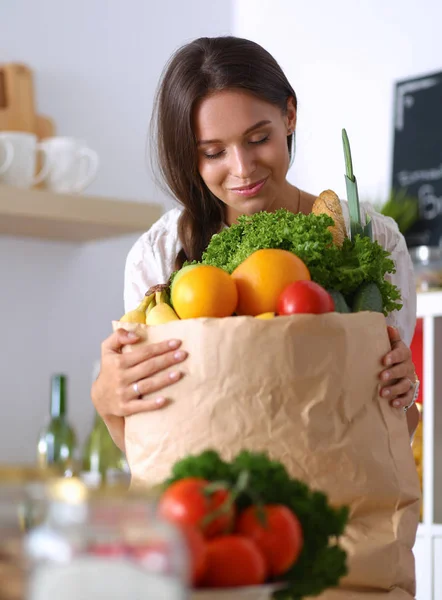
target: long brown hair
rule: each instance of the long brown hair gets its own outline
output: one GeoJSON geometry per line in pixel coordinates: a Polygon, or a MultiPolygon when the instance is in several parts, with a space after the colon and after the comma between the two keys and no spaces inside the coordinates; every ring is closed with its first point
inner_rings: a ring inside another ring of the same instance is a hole
{"type": "MultiPolygon", "coordinates": [[[[173,195],[184,207],[178,226],[179,237],[183,248],[176,259],[176,268],[180,268],[185,260],[200,260],[213,234],[221,229],[224,218],[224,204],[209,191],[198,171],[198,159],[196,139],[193,128],[193,117],[196,104],[212,92],[228,89],[238,89],[245,90],[280,108],[283,113],[287,110],[287,100],[292,97],[296,107],[296,95],[279,65],[269,52],[256,43],[249,40],[231,36],[209,38],[205,37],[197,39],[179,49],[171,58],[166,67],[157,93],[152,121],[152,141],[155,148],[160,173],[173,195]]],[[[293,134],[287,137],[289,155],[292,159],[293,134]]]]}

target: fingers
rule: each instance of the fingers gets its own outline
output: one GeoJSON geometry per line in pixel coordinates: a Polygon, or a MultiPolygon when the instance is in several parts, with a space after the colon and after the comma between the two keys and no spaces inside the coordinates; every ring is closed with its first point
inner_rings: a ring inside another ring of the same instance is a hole
{"type": "Polygon", "coordinates": [[[387,330],[391,345],[401,341],[401,337],[399,332],[397,328],[391,326],[387,326],[387,330]]]}
{"type": "Polygon", "coordinates": [[[135,333],[126,331],[125,329],[120,328],[103,341],[101,346],[103,354],[108,353],[119,353],[124,345],[129,344],[133,344],[139,341],[139,337],[135,333]]]}
{"type": "Polygon", "coordinates": [[[412,360],[411,351],[403,342],[397,329],[390,326],[387,329],[392,349],[384,357],[382,362],[387,367],[380,375],[382,386],[380,392],[381,396],[389,401],[391,405],[396,408],[402,408],[409,405],[413,398],[414,386],[414,366],[412,360]]]}
{"type": "Polygon", "coordinates": [[[126,414],[123,416],[129,416],[143,412],[151,412],[165,407],[169,402],[169,400],[163,396],[154,399],[144,400],[135,400],[126,406],[126,414]]]}
{"type": "Polygon", "coordinates": [[[384,384],[388,386],[392,381],[399,380],[405,377],[408,377],[412,374],[410,369],[410,365],[408,361],[400,362],[396,365],[382,371],[380,376],[381,380],[384,384]]]}
{"type": "Polygon", "coordinates": [[[119,356],[118,365],[120,369],[129,369],[144,362],[149,361],[174,350],[177,350],[181,344],[181,341],[177,340],[169,340],[158,343],[150,344],[142,344],[131,352],[125,353],[119,356]]]}
{"type": "MultiPolygon", "coordinates": [[[[143,380],[182,362],[187,358],[188,354],[186,351],[182,350],[170,351],[154,357],[130,368],[125,372],[126,381],[129,385],[137,381],[140,391],[143,380]]],[[[176,381],[179,379],[180,371],[178,370],[174,370],[167,375],[172,381],[176,381]]],[[[142,393],[147,393],[144,390],[142,393]]]]}
{"type": "Polygon", "coordinates": [[[411,393],[414,386],[411,380],[407,377],[403,377],[391,383],[388,387],[382,388],[381,393],[382,397],[392,399],[393,401],[400,396],[406,395],[409,393],[411,393]]]}
{"type": "Polygon", "coordinates": [[[393,349],[386,354],[383,360],[383,364],[386,366],[390,366],[406,361],[411,358],[411,352],[409,348],[401,341],[395,343],[393,349]]]}
{"type": "Polygon", "coordinates": [[[177,366],[187,358],[188,353],[184,350],[171,348],[177,348],[181,343],[178,339],[154,344],[144,344],[130,353],[116,354],[107,361],[113,365],[112,369],[115,383],[113,391],[116,397],[116,404],[114,403],[114,410],[117,415],[125,417],[143,411],[147,405],[152,410],[166,405],[161,400],[157,404],[152,400],[140,400],[140,397],[159,393],[165,388],[180,380],[183,374],[177,367],[170,371],[170,367],[177,366]],[[131,356],[136,354],[135,359],[131,356]],[[134,388],[135,382],[138,385],[134,388]]]}
{"type": "Polygon", "coordinates": [[[126,417],[146,410],[146,406],[150,410],[155,410],[159,408],[163,408],[168,402],[162,392],[167,387],[180,380],[183,375],[180,371],[174,371],[171,373],[162,372],[156,375],[148,377],[137,382],[140,395],[138,396],[133,388],[132,384],[117,388],[116,393],[118,398],[116,411],[119,416],[126,417]],[[159,395],[153,399],[141,399],[140,396],[151,395],[155,395],[159,395]]]}

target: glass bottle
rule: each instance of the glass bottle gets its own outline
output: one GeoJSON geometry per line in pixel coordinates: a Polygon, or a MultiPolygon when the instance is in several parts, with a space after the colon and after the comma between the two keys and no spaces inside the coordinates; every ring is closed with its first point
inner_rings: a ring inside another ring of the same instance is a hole
{"type": "Polygon", "coordinates": [[[102,418],[95,412],[93,427],[86,440],[83,450],[82,458],[81,479],[90,487],[108,486],[126,481],[128,484],[130,478],[127,462],[123,453],[115,444],[102,418]]]}
{"type": "Polygon", "coordinates": [[[101,490],[91,490],[78,478],[64,478],[54,483],[49,489],[47,517],[44,523],[28,532],[25,542],[25,555],[29,563],[29,580],[27,600],[47,600],[52,597],[61,600],[125,600],[131,598],[148,598],[152,600],[187,600],[189,592],[189,570],[186,546],[178,530],[163,521],[155,514],[154,501],[143,491],[129,492],[120,488],[101,490]]]}
{"type": "Polygon", "coordinates": [[[61,475],[69,477],[74,475],[75,471],[75,462],[77,447],[76,435],[74,430],[67,420],[67,379],[65,375],[60,374],[52,375],[51,384],[50,418],[47,424],[41,429],[38,441],[37,450],[37,460],[39,467],[46,468],[49,466],[57,468],[61,475]]]}

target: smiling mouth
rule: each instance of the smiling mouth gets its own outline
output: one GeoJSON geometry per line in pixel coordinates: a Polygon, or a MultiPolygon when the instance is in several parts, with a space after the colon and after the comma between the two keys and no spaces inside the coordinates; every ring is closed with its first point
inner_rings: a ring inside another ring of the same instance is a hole
{"type": "Polygon", "coordinates": [[[262,188],[268,179],[266,178],[246,186],[231,188],[231,191],[237,194],[248,196],[252,196],[257,194],[262,188]]]}

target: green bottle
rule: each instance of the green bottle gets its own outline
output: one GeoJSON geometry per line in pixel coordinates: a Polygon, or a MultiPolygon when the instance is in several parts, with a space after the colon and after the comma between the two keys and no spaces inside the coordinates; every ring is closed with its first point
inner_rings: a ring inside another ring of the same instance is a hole
{"type": "Polygon", "coordinates": [[[74,431],[67,420],[67,379],[65,375],[60,374],[52,375],[51,383],[50,418],[48,423],[42,429],[39,436],[37,450],[37,458],[38,464],[41,468],[50,467],[60,472],[62,476],[70,477],[74,475],[76,470],[75,460],[77,448],[76,436],[74,431]]]}
{"type": "Polygon", "coordinates": [[[124,455],[120,449],[115,445],[103,420],[96,412],[95,414],[93,427],[87,438],[83,449],[81,477],[84,482],[90,487],[111,486],[114,484],[124,483],[129,480],[128,466],[124,455]]]}

